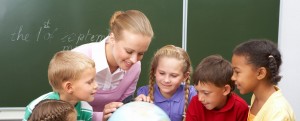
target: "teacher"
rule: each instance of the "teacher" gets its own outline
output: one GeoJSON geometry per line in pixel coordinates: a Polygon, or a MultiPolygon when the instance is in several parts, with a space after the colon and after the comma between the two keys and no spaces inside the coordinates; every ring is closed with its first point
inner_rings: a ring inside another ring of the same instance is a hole
{"type": "Polygon", "coordinates": [[[102,120],[106,121],[115,110],[122,105],[121,101],[127,97],[134,94],[137,84],[141,70],[141,64],[140,60],[142,59],[144,54],[148,49],[154,34],[150,23],[147,17],[141,12],[137,10],[128,10],[126,11],[118,11],[113,14],[110,20],[110,32],[108,36],[100,42],[95,42],[82,45],[75,48],[72,50],[75,51],[80,52],[85,54],[94,60],[96,64],[96,75],[95,79],[99,86],[99,87],[95,95],[94,101],[90,103],[94,111],[93,116],[93,120],[102,120]]]}

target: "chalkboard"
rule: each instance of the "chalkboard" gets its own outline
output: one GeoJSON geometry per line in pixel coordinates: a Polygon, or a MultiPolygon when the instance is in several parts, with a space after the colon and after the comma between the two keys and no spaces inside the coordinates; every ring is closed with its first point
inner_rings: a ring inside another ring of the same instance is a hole
{"type": "MultiPolygon", "coordinates": [[[[270,39],[277,42],[278,36],[279,12],[279,0],[189,0],[189,6],[187,36],[187,49],[193,63],[194,67],[205,57],[212,54],[218,54],[222,55],[226,59],[231,61],[232,53],[233,48],[240,43],[246,40],[253,38],[265,38],[270,39]]],[[[251,93],[247,95],[240,95],[250,104],[251,93]]],[[[237,88],[235,91],[239,94],[237,88]]]]}
{"type": "Polygon", "coordinates": [[[142,62],[142,73],[138,85],[144,85],[148,84],[148,67],[153,53],[159,48],[167,44],[174,44],[181,47],[182,10],[182,0],[88,0],[90,1],[82,0],[0,0],[0,54],[1,58],[0,63],[0,90],[1,94],[0,103],[0,107],[25,107],[31,101],[39,96],[52,90],[48,82],[47,75],[47,68],[50,60],[54,53],[61,50],[69,50],[82,44],[101,40],[108,35],[109,28],[108,24],[111,16],[116,10],[123,10],[136,9],[142,11],[149,18],[155,33],[154,37],[147,53],[146,53],[142,62]]]}

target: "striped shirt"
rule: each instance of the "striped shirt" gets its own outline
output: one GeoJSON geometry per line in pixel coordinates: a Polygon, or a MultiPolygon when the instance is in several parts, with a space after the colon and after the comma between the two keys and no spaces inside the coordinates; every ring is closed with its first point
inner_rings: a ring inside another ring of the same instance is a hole
{"type": "MultiPolygon", "coordinates": [[[[75,106],[75,108],[77,112],[77,120],[80,121],[91,121],[92,119],[92,114],[93,110],[91,106],[86,102],[84,101],[79,101],[75,106]]],[[[60,100],[60,97],[58,93],[56,92],[50,92],[48,93],[43,95],[34,100],[28,105],[26,106],[25,113],[23,120],[23,121],[27,121],[29,118],[32,112],[32,111],[39,102],[43,100],[48,99],[60,100]]]]}

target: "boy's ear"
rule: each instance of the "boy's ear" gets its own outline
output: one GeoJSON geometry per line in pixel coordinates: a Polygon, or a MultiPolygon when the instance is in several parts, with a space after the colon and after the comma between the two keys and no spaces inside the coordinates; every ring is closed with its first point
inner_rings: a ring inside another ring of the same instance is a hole
{"type": "Polygon", "coordinates": [[[257,69],[257,79],[260,80],[264,79],[266,77],[267,73],[267,69],[265,67],[261,67],[257,69]]]}
{"type": "Polygon", "coordinates": [[[224,87],[223,95],[225,96],[229,94],[231,92],[231,88],[230,85],[226,84],[224,87]]]}
{"type": "Polygon", "coordinates": [[[63,83],[63,89],[68,93],[72,93],[73,92],[72,83],[69,81],[67,81],[63,83]]]}

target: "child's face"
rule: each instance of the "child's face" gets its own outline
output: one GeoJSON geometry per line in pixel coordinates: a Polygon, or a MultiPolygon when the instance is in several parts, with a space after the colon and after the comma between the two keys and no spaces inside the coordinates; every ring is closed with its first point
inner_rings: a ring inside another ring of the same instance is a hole
{"type": "Polygon", "coordinates": [[[111,52],[112,52],[113,60],[109,60],[110,62],[108,63],[112,65],[110,66],[118,66],[122,69],[125,70],[129,70],[132,65],[143,58],[144,53],[148,50],[148,47],[151,41],[151,37],[145,36],[141,34],[138,34],[126,31],[125,29],[122,34],[124,35],[118,40],[115,39],[117,38],[110,38],[110,40],[113,46],[111,52]]]}
{"type": "MultiPolygon", "coordinates": [[[[207,110],[218,110],[225,106],[227,99],[227,95],[228,95],[230,91],[226,91],[225,85],[224,87],[218,87],[211,83],[200,83],[200,80],[197,86],[196,84],[195,87],[198,92],[198,100],[205,106],[207,110]]],[[[229,86],[228,84],[227,86],[229,86]]]]}
{"type": "Polygon", "coordinates": [[[167,57],[161,57],[158,61],[158,65],[155,71],[156,82],[160,90],[160,91],[165,98],[169,98],[173,96],[177,89],[183,81],[187,79],[188,74],[184,74],[183,71],[183,62],[175,58],[167,57]]]}
{"type": "Polygon", "coordinates": [[[232,60],[232,65],[234,72],[232,77],[231,79],[236,82],[235,83],[241,94],[245,94],[253,91],[257,84],[258,84],[258,80],[256,79],[257,73],[255,69],[249,64],[248,63],[245,56],[241,56],[233,55],[232,60]]]}
{"type": "Polygon", "coordinates": [[[95,68],[91,68],[89,69],[85,69],[87,70],[83,71],[79,79],[72,82],[72,86],[73,92],[71,93],[75,98],[78,101],[86,101],[90,102],[94,100],[94,94],[95,94],[98,87],[98,85],[95,80],[95,76],[96,72],[95,73],[95,68]]]}

